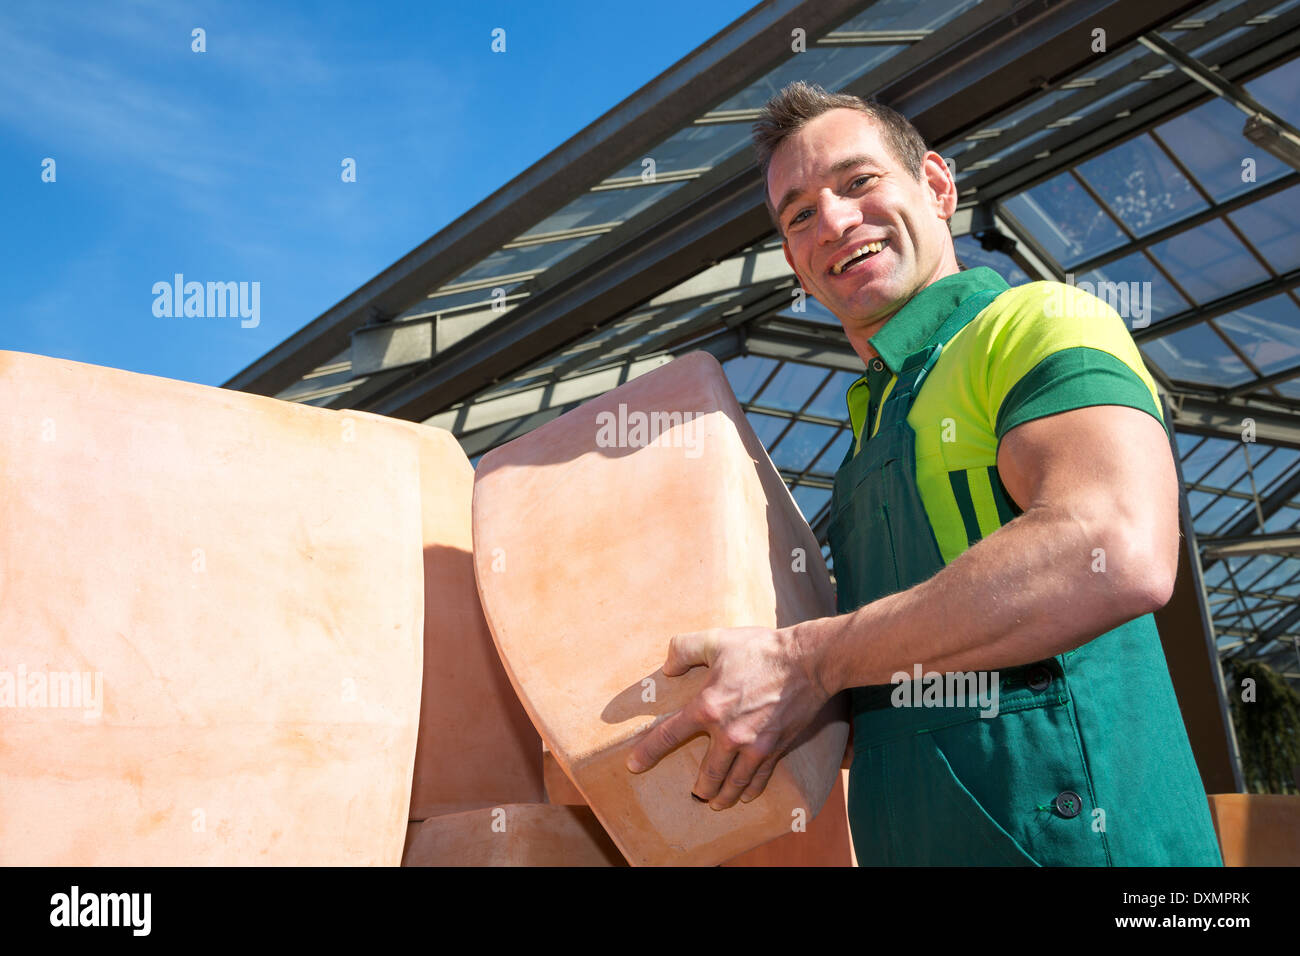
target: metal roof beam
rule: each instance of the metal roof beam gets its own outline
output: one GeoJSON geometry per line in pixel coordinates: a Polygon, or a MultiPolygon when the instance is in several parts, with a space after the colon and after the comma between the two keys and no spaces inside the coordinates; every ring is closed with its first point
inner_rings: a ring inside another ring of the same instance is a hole
{"type": "Polygon", "coordinates": [[[770,0],[760,4],[461,216],[411,252],[231,378],[224,387],[271,395],[347,346],[350,331],[375,317],[394,316],[559,209],[607,176],[641,156],[699,115],[701,90],[723,99],[790,56],[791,30],[801,27],[810,39],[828,32],[864,7],[861,0],[770,0]]]}
{"type": "Polygon", "coordinates": [[[459,435],[547,410],[594,398],[670,361],[669,355],[650,358],[616,365],[571,378],[534,387],[522,388],[505,395],[468,403],[437,414],[425,420],[424,424],[441,428],[459,435]]]}
{"type": "MultiPolygon", "coordinates": [[[[699,271],[700,262],[709,263],[771,234],[761,180],[750,156],[739,154],[714,173],[730,174],[729,180],[707,175],[678,191],[691,190],[692,204],[642,229],[636,218],[608,238],[613,248],[594,250],[583,269],[541,292],[446,355],[437,357],[430,369],[410,376],[369,409],[386,415],[423,418],[526,366],[532,357],[562,346],[580,329],[592,327],[639,304],[699,271]]],[[[1041,70],[1071,72],[1090,57],[1090,30],[1100,23],[1115,37],[1137,35],[1196,4],[1170,0],[1144,5],[1140,14],[1122,0],[1076,0],[1062,4],[1034,0],[993,18],[990,30],[976,30],[977,45],[958,41],[956,61],[950,51],[936,52],[953,39],[941,30],[906,52],[918,57],[927,44],[935,44],[930,61],[879,91],[877,70],[858,82],[866,93],[880,92],[881,99],[919,111],[913,118],[932,140],[949,135],[972,123],[972,109],[984,113],[1007,102],[988,98],[998,90],[1008,97],[1029,95],[1038,87],[1028,80],[1041,70]],[[980,79],[997,79],[990,88],[980,79]]],[[[992,17],[993,5],[982,5],[968,12],[992,17]]]]}
{"type": "MultiPolygon", "coordinates": [[[[976,145],[962,152],[958,161],[964,167],[969,167],[1005,151],[1027,137],[1057,124],[1062,128],[1074,124],[1061,121],[1087,114],[1093,103],[1150,73],[1164,62],[1157,53],[1147,53],[1126,66],[1090,82],[1083,83],[1088,72],[1105,62],[1104,58],[1096,58],[1071,78],[1051,85],[1056,90],[1077,90],[1076,94],[1023,117],[1010,129],[985,137],[976,145]]],[[[1196,31],[1195,39],[1198,46],[1235,28],[1254,14],[1276,5],[1277,0],[1250,0],[1246,4],[1224,12],[1207,27],[1196,31]]],[[[1118,53],[1118,48],[1108,42],[1109,56],[1118,53]]],[[[992,128],[997,128],[995,119],[992,128]]]]}
{"type": "Polygon", "coordinates": [[[747,331],[745,337],[745,349],[748,354],[813,365],[835,370],[842,370],[863,374],[864,368],[861,358],[847,345],[847,338],[841,346],[830,339],[759,328],[747,331]]]}
{"type": "MultiPolygon", "coordinates": [[[[1178,114],[1206,102],[1211,94],[1176,72],[1163,79],[1151,81],[1132,94],[1107,106],[1100,114],[1092,114],[1001,159],[997,164],[971,174],[960,186],[963,195],[973,192],[983,201],[995,201],[1033,187],[1178,114]]],[[[1300,46],[1300,10],[1291,10],[1277,19],[1276,31],[1266,43],[1253,34],[1228,42],[1228,57],[1219,72],[1236,82],[1244,82],[1250,75],[1292,55],[1300,46]]]]}
{"type": "Polygon", "coordinates": [[[1281,532],[1234,536],[1227,535],[1212,537],[1200,536],[1199,540],[1207,557],[1221,558],[1246,556],[1259,554],[1290,555],[1300,554],[1300,534],[1292,532],[1281,532]]]}
{"type": "Polygon", "coordinates": [[[1153,0],[1139,4],[1101,0],[1074,0],[1070,2],[1036,1],[1017,5],[1013,13],[972,32],[935,61],[925,64],[882,89],[871,88],[864,82],[849,85],[853,92],[877,97],[909,117],[929,142],[944,143],[960,132],[980,128],[983,122],[1049,87],[1053,81],[1073,75],[1098,57],[1092,50],[1094,29],[1104,29],[1108,47],[1116,49],[1198,5],[1184,0],[1153,0]]]}
{"type": "MultiPolygon", "coordinates": [[[[369,410],[396,417],[422,419],[531,363],[538,356],[565,346],[581,331],[595,327],[642,304],[699,270],[701,262],[715,261],[734,250],[751,244],[771,229],[758,176],[753,167],[714,186],[697,202],[638,234],[627,227],[615,234],[619,241],[599,259],[535,296],[434,360],[370,406],[369,410]]],[[[683,188],[707,184],[702,180],[683,188]]]]}
{"type": "Polygon", "coordinates": [[[1191,396],[1184,396],[1174,402],[1173,425],[1178,429],[1189,433],[1242,441],[1246,418],[1253,420],[1256,440],[1261,443],[1300,449],[1300,419],[1293,413],[1262,408],[1243,401],[1213,401],[1191,396]]]}

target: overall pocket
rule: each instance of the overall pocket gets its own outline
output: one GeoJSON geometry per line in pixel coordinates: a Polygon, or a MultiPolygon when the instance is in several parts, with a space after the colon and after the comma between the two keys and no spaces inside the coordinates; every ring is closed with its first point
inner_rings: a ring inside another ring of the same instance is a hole
{"type": "Polygon", "coordinates": [[[925,866],[1036,866],[1040,864],[984,809],[955,774],[930,734],[915,734],[856,754],[850,772],[849,811],[855,850],[860,865],[925,866]]]}
{"type": "Polygon", "coordinates": [[[1105,831],[1105,808],[1098,808],[1090,771],[1078,736],[1072,701],[1053,700],[1049,690],[1043,706],[1008,708],[992,719],[979,719],[924,734],[939,753],[951,779],[1012,844],[1041,866],[1111,866],[1105,831]]]}

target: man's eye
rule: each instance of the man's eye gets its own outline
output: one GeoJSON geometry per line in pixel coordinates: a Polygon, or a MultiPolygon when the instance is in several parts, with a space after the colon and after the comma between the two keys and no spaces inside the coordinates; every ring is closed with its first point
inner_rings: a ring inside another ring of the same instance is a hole
{"type": "Polygon", "coordinates": [[[864,174],[864,175],[858,177],[852,182],[851,188],[856,188],[860,185],[871,179],[873,177],[864,174]]]}
{"type": "Polygon", "coordinates": [[[810,210],[805,209],[801,211],[790,220],[790,224],[793,225],[802,221],[805,217],[805,215],[810,213],[810,210]]]}

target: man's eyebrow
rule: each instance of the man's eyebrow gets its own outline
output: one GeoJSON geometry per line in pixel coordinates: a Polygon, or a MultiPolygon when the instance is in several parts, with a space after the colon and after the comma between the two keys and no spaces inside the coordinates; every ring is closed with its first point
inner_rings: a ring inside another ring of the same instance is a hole
{"type": "MultiPolygon", "coordinates": [[[[872,162],[872,157],[863,154],[843,158],[830,167],[829,173],[833,175],[854,167],[872,162]]],[[[798,197],[803,191],[801,187],[795,186],[788,189],[776,207],[777,218],[780,219],[786,207],[798,197]]]]}

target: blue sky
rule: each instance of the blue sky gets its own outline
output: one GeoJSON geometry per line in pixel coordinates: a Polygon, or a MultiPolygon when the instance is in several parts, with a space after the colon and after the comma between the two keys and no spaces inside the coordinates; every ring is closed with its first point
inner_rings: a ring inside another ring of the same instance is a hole
{"type": "Polygon", "coordinates": [[[219,385],[753,7],[747,0],[660,0],[652,6],[576,0],[558,2],[302,3],[46,2],[0,4],[0,256],[0,349],[31,352],[214,385],[219,385]],[[260,324],[249,329],[235,318],[155,317],[153,283],[170,281],[177,272],[189,281],[260,282],[260,324]],[[506,53],[492,53],[492,29],[506,29],[506,53]],[[356,159],[356,183],[341,181],[343,158],[356,159]],[[206,53],[192,52],[191,30],[206,30],[206,53]],[[41,181],[45,158],[54,159],[55,182],[41,181]]]}

